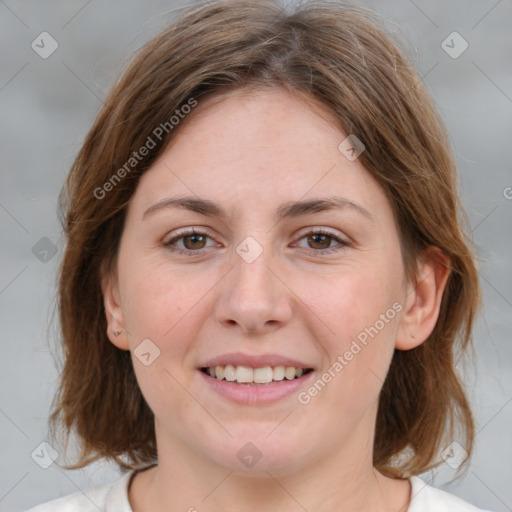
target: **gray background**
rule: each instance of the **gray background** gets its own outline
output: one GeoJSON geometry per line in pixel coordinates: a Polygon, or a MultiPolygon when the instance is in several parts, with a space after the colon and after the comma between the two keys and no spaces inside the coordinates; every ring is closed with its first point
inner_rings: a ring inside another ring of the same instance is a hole
{"type": "MultiPolygon", "coordinates": [[[[56,328],[51,326],[56,271],[63,244],[56,214],[57,195],[65,176],[111,84],[132,53],[174,17],[168,11],[184,3],[139,0],[119,1],[76,0],[64,2],[0,0],[1,37],[0,97],[2,102],[0,215],[2,230],[2,263],[0,273],[0,309],[2,316],[0,423],[1,460],[0,511],[16,511],[65,494],[117,479],[120,473],[106,463],[96,463],[83,470],[64,471],[54,464],[44,470],[30,456],[47,437],[47,415],[58,377],[52,349],[56,328]],[[44,60],[30,46],[43,30],[49,32],[58,43],[57,51],[44,60]]],[[[512,252],[512,175],[510,171],[512,109],[511,38],[512,6],[510,1],[405,1],[360,2],[379,11],[401,27],[417,66],[449,129],[460,172],[460,193],[468,213],[478,255],[485,304],[475,332],[476,368],[465,373],[477,423],[476,452],[465,478],[450,483],[456,472],[446,464],[425,479],[485,509],[512,510],[512,453],[510,429],[512,415],[511,360],[512,273],[509,265],[512,252]],[[450,57],[440,45],[451,32],[458,31],[470,46],[457,60],[450,57]]]]}

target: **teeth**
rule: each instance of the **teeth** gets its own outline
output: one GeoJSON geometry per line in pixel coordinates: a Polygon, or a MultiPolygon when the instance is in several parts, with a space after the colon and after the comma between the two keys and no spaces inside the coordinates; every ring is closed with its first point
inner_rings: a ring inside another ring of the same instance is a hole
{"type": "Polygon", "coordinates": [[[249,383],[253,382],[253,375],[254,373],[252,368],[244,366],[237,366],[236,369],[236,381],[240,383],[249,383]]]}
{"type": "Polygon", "coordinates": [[[245,366],[236,366],[229,364],[225,366],[219,365],[212,367],[206,368],[206,373],[219,380],[223,380],[247,384],[267,384],[273,381],[292,380],[300,377],[304,374],[305,370],[301,368],[279,366],[273,367],[268,366],[257,368],[253,368],[245,366]]]}
{"type": "Polygon", "coordinates": [[[280,381],[284,379],[285,375],[285,367],[283,366],[275,366],[273,370],[273,380],[280,381]]]}
{"type": "Polygon", "coordinates": [[[236,368],[232,365],[226,365],[224,368],[224,378],[228,381],[235,381],[236,379],[236,368]]]}
{"type": "Polygon", "coordinates": [[[291,380],[295,378],[296,372],[296,371],[294,367],[286,367],[285,372],[285,377],[287,380],[291,380]]]}
{"type": "Polygon", "coordinates": [[[262,368],[258,368],[254,369],[254,379],[253,379],[255,383],[268,383],[272,381],[273,379],[273,371],[271,367],[264,367],[262,368]]]}

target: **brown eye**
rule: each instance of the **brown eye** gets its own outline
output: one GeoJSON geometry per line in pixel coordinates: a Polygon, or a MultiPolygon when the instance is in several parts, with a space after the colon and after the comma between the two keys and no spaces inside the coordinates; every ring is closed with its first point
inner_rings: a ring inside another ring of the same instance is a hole
{"type": "Polygon", "coordinates": [[[323,234],[314,234],[307,237],[309,246],[313,249],[318,249],[320,250],[329,248],[332,240],[331,236],[323,234]]]}
{"type": "Polygon", "coordinates": [[[182,237],[184,247],[191,250],[204,248],[206,241],[206,236],[198,234],[193,234],[182,237]]]}
{"type": "Polygon", "coordinates": [[[338,252],[351,245],[350,242],[333,233],[320,229],[313,229],[303,235],[297,243],[297,246],[307,250],[311,253],[317,255],[326,255],[332,253],[338,252]]]}
{"type": "Polygon", "coordinates": [[[163,242],[163,245],[166,249],[179,254],[188,255],[195,255],[200,254],[201,250],[210,248],[215,244],[210,243],[214,241],[207,233],[202,232],[198,232],[194,231],[183,232],[168,240],[163,242]]]}

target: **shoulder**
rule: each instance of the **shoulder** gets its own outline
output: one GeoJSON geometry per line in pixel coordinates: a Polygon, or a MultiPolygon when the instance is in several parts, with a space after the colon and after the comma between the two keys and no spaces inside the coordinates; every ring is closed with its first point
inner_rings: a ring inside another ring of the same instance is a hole
{"type": "Polygon", "coordinates": [[[129,483],[134,473],[135,472],[131,471],[115,482],[89,488],[84,491],[80,491],[36,506],[25,512],[95,512],[99,510],[103,512],[132,512],[128,498],[128,489],[129,483]]]}
{"type": "Polygon", "coordinates": [[[411,494],[411,503],[408,512],[490,512],[476,507],[459,498],[454,495],[430,486],[417,476],[410,479],[412,489],[411,494]]]}

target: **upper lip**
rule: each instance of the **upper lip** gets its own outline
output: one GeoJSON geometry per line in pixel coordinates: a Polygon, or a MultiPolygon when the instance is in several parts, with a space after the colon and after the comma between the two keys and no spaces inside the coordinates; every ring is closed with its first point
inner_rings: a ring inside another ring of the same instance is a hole
{"type": "Polygon", "coordinates": [[[223,354],[205,361],[200,367],[201,368],[214,367],[218,365],[223,366],[230,364],[236,366],[245,366],[254,368],[282,366],[308,369],[312,368],[311,366],[295,359],[285,356],[277,354],[264,354],[254,355],[241,353],[237,352],[238,353],[231,353],[223,354]]]}

